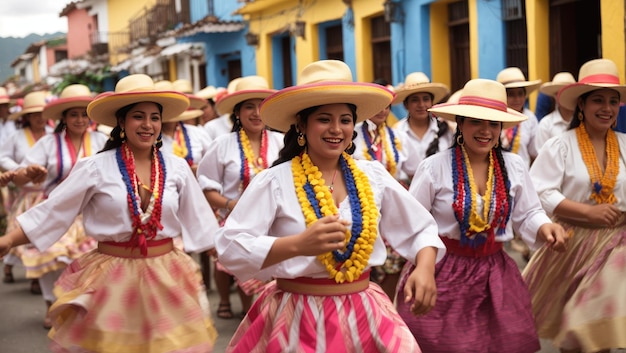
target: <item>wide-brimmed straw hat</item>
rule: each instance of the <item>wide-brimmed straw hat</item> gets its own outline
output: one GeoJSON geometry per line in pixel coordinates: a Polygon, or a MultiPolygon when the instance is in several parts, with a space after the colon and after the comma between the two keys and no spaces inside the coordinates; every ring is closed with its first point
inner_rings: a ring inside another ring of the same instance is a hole
{"type": "Polygon", "coordinates": [[[427,75],[422,72],[414,72],[407,75],[402,85],[395,90],[396,96],[392,104],[398,104],[403,102],[409,96],[415,93],[425,92],[433,95],[433,102],[437,103],[442,100],[445,96],[449,94],[449,89],[446,85],[439,83],[431,83],[427,75]]]}
{"type": "Polygon", "coordinates": [[[620,84],[618,70],[616,64],[612,61],[608,59],[595,59],[587,62],[581,66],[577,82],[564,87],[560,90],[557,96],[557,100],[560,105],[568,109],[573,110],[576,108],[577,100],[582,94],[603,88],[608,88],[616,90],[619,93],[621,102],[626,102],[626,86],[620,84]]]}
{"type": "Polygon", "coordinates": [[[552,80],[541,85],[539,90],[542,93],[555,98],[557,94],[560,89],[568,85],[576,82],[575,78],[571,73],[567,72],[560,72],[555,74],[552,80]]]}
{"type": "Polygon", "coordinates": [[[348,65],[341,61],[335,60],[322,60],[307,65],[301,72],[296,86],[284,88],[265,99],[260,108],[262,119],[266,125],[279,131],[286,132],[296,121],[296,114],[307,108],[320,105],[343,103],[347,103],[356,105],[357,118],[356,123],[360,122],[370,118],[388,106],[394,98],[394,93],[383,86],[374,83],[354,82],[352,78],[352,73],[348,65]]]}
{"type": "Polygon", "coordinates": [[[0,87],[0,104],[9,104],[10,102],[10,97],[4,87],[0,87]]]}
{"type": "Polygon", "coordinates": [[[233,89],[233,91],[222,97],[216,102],[216,108],[219,114],[232,114],[234,107],[239,103],[251,99],[264,99],[277,91],[273,89],[270,89],[267,81],[264,77],[252,75],[254,76],[246,76],[239,79],[233,89]]]}
{"type": "Polygon", "coordinates": [[[541,84],[542,80],[527,81],[522,71],[517,67],[509,67],[500,71],[497,76],[496,81],[504,85],[505,88],[525,88],[527,95],[537,89],[541,84]]]}
{"type": "MultiPolygon", "coordinates": [[[[178,80],[173,82],[168,80],[161,80],[155,82],[155,87],[157,90],[170,91],[174,91],[182,93],[186,95],[190,102],[188,109],[200,109],[204,107],[207,103],[205,100],[195,95],[187,93],[180,89],[186,89],[186,84],[187,80],[178,80]],[[175,83],[178,82],[178,84],[175,83]]],[[[190,88],[190,82],[189,85],[190,88]]]]}
{"type": "Polygon", "coordinates": [[[118,81],[114,92],[106,92],[97,96],[87,107],[87,112],[90,118],[99,123],[114,127],[117,125],[115,114],[117,110],[128,105],[143,102],[154,102],[162,106],[162,121],[165,122],[177,117],[189,107],[189,100],[182,92],[157,90],[153,81],[150,77],[144,74],[134,74],[125,77],[118,81]]]}
{"type": "Polygon", "coordinates": [[[42,114],[45,119],[58,120],[62,118],[62,113],[66,110],[72,108],[86,108],[90,102],[94,99],[93,94],[87,85],[79,84],[72,84],[63,89],[58,99],[53,100],[45,106],[42,114]]]}
{"type": "Polygon", "coordinates": [[[195,96],[196,96],[205,100],[214,99],[218,93],[219,92],[217,88],[211,85],[204,88],[197,92],[196,92],[195,96]]]}
{"type": "Polygon", "coordinates": [[[435,105],[429,109],[433,114],[444,119],[455,122],[457,116],[469,117],[477,119],[502,122],[502,129],[512,127],[527,119],[527,116],[507,107],[507,96],[505,87],[500,83],[492,80],[484,79],[474,79],[467,82],[462,90],[457,103],[446,103],[435,105]]]}
{"type": "Polygon", "coordinates": [[[24,98],[23,101],[22,109],[19,111],[9,115],[9,120],[14,120],[20,117],[30,113],[42,112],[47,104],[48,92],[46,91],[36,91],[27,94],[24,98]]]}

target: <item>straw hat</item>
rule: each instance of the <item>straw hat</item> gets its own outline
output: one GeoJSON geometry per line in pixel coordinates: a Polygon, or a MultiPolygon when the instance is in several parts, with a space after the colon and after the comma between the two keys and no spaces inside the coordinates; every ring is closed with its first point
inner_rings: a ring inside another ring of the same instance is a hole
{"type": "Polygon", "coordinates": [[[576,81],[572,74],[568,72],[560,72],[555,74],[551,82],[547,82],[541,85],[540,92],[549,96],[555,97],[559,90],[564,87],[572,83],[575,83],[576,81]]]}
{"type": "Polygon", "coordinates": [[[527,95],[538,88],[541,84],[542,81],[540,79],[531,81],[527,81],[522,71],[517,67],[509,67],[500,71],[497,76],[496,81],[497,81],[504,85],[505,88],[525,88],[527,95]]]}
{"type": "Polygon", "coordinates": [[[307,108],[320,105],[342,103],[354,104],[357,108],[357,123],[370,118],[388,106],[394,98],[394,93],[381,85],[370,83],[354,82],[350,68],[344,62],[336,60],[322,60],[307,65],[302,71],[296,86],[284,88],[265,99],[260,108],[262,119],[266,125],[279,131],[285,132],[290,129],[291,125],[296,123],[296,114],[307,108]]]}
{"type": "Polygon", "coordinates": [[[425,92],[433,95],[433,102],[437,103],[443,99],[449,93],[449,89],[446,85],[439,83],[431,83],[427,75],[422,72],[414,72],[407,75],[401,87],[396,90],[396,97],[392,104],[398,104],[403,102],[409,96],[415,93],[425,92]]]}
{"type": "Polygon", "coordinates": [[[610,88],[616,90],[620,95],[620,102],[626,102],[626,86],[620,84],[618,71],[616,65],[613,61],[606,59],[595,59],[587,62],[581,66],[578,77],[579,81],[564,87],[558,93],[557,100],[560,105],[573,111],[576,107],[578,97],[585,93],[602,88],[610,88]]]}
{"type": "Polygon", "coordinates": [[[9,104],[10,100],[10,97],[4,87],[0,87],[0,104],[9,104]]]}
{"type": "Polygon", "coordinates": [[[172,82],[173,86],[174,86],[174,90],[182,92],[186,94],[192,94],[193,90],[192,85],[190,81],[185,79],[179,79],[172,82]]]}
{"type": "Polygon", "coordinates": [[[205,100],[214,99],[215,97],[218,93],[218,89],[216,89],[216,87],[210,85],[197,92],[196,92],[195,96],[199,97],[205,100]]]}
{"type": "MultiPolygon", "coordinates": [[[[187,89],[187,85],[185,82],[190,82],[186,80],[179,80],[172,82],[168,80],[162,80],[155,82],[155,88],[158,90],[171,91],[175,91],[180,92],[186,95],[190,102],[190,107],[187,109],[201,109],[208,103],[203,99],[195,95],[189,94],[180,89],[187,89]],[[175,83],[178,82],[178,84],[175,83]]],[[[189,83],[189,88],[191,87],[189,83]]]]}
{"type": "Polygon", "coordinates": [[[264,99],[277,91],[273,89],[270,89],[267,81],[264,77],[258,76],[247,76],[239,79],[233,89],[233,91],[222,97],[216,102],[216,108],[220,115],[232,113],[235,105],[246,100],[253,99],[264,99]]]}
{"type": "Polygon", "coordinates": [[[131,104],[143,102],[154,102],[159,104],[163,107],[162,116],[162,121],[166,122],[179,116],[189,105],[189,99],[182,93],[173,91],[161,90],[156,89],[152,78],[144,74],[134,74],[125,77],[118,81],[114,92],[106,92],[97,96],[87,107],[87,112],[90,118],[99,123],[114,127],[117,126],[115,112],[121,108],[131,104]]]}
{"type": "Polygon", "coordinates": [[[507,96],[505,87],[496,81],[484,79],[474,79],[467,82],[462,90],[457,103],[446,103],[435,105],[428,110],[437,116],[450,121],[456,121],[456,116],[461,116],[484,120],[503,122],[502,129],[512,127],[527,119],[527,116],[507,107],[507,96]]]}
{"type": "Polygon", "coordinates": [[[15,120],[24,115],[37,112],[42,112],[47,103],[48,92],[44,91],[36,91],[27,94],[24,98],[23,101],[22,109],[18,112],[9,115],[9,120],[15,120]]]}
{"type": "MultiPolygon", "coordinates": [[[[197,106],[197,101],[199,98],[191,95],[185,94],[190,100],[190,106],[183,112],[180,115],[169,120],[166,122],[176,122],[183,121],[195,118],[203,114],[203,111],[197,108],[192,107],[191,104],[195,100],[197,106]]],[[[175,88],[172,82],[168,80],[161,80],[154,83],[156,89],[163,91],[177,91],[183,93],[175,89],[175,88]]],[[[203,101],[204,105],[206,103],[203,101]]]]}
{"type": "Polygon", "coordinates": [[[91,90],[86,85],[78,84],[72,84],[63,89],[58,99],[52,101],[45,106],[43,112],[43,118],[48,119],[57,120],[62,118],[62,113],[66,110],[72,108],[86,108],[90,102],[94,99],[91,90]]]}

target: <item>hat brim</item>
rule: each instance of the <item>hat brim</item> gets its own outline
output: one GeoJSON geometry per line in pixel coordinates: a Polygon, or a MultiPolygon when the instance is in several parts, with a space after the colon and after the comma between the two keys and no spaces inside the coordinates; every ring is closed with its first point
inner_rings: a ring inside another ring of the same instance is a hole
{"type": "Polygon", "coordinates": [[[568,85],[569,84],[558,84],[546,83],[542,85],[541,86],[539,90],[539,91],[544,94],[549,96],[555,98],[559,90],[568,85]]]}
{"type": "Polygon", "coordinates": [[[63,111],[72,108],[86,108],[93,99],[92,97],[73,97],[71,98],[63,98],[55,100],[49,103],[45,106],[43,110],[42,115],[44,119],[57,120],[61,119],[63,111]]]}
{"type": "Polygon", "coordinates": [[[445,85],[438,83],[422,83],[424,84],[419,84],[407,86],[401,89],[396,91],[396,96],[391,104],[395,105],[398,104],[403,103],[406,98],[414,93],[418,93],[422,92],[429,93],[433,95],[433,103],[438,103],[450,93],[449,89],[445,85]]]}
{"type": "Polygon", "coordinates": [[[270,96],[276,92],[276,90],[241,90],[243,91],[234,92],[223,97],[219,99],[216,103],[215,107],[220,115],[228,114],[232,114],[234,108],[237,104],[246,100],[253,99],[264,99],[270,96]]]}
{"type": "Polygon", "coordinates": [[[202,110],[198,109],[188,109],[182,113],[177,117],[168,121],[169,122],[177,122],[184,121],[197,118],[203,115],[204,113],[202,110]]]}
{"type": "Polygon", "coordinates": [[[507,112],[491,108],[467,104],[444,103],[442,104],[435,105],[428,110],[436,116],[452,122],[456,122],[456,116],[462,116],[476,119],[501,122],[503,129],[513,127],[523,121],[528,120],[527,116],[507,107],[507,112]]]}
{"type": "Polygon", "coordinates": [[[537,89],[538,89],[541,84],[542,80],[535,80],[531,81],[523,81],[506,83],[506,84],[503,83],[504,87],[508,89],[511,88],[525,88],[526,90],[526,94],[528,95],[537,89]]]}
{"type": "Polygon", "coordinates": [[[190,104],[190,108],[195,109],[201,109],[208,104],[207,100],[197,96],[189,94],[187,94],[188,99],[189,97],[190,104]]]}
{"type": "Polygon", "coordinates": [[[93,100],[87,107],[87,112],[90,118],[98,123],[113,127],[117,126],[117,121],[115,116],[115,112],[122,107],[132,104],[143,102],[153,102],[162,106],[162,121],[167,122],[177,117],[189,107],[189,100],[184,93],[172,91],[158,91],[150,92],[142,91],[140,92],[133,92],[119,93],[109,92],[93,100]]]}
{"type": "Polygon", "coordinates": [[[564,87],[557,93],[557,101],[559,105],[573,111],[576,107],[578,98],[583,94],[596,90],[606,88],[616,90],[620,95],[620,102],[626,103],[626,86],[613,84],[601,84],[575,83],[564,87]]]}
{"type": "Polygon", "coordinates": [[[356,123],[369,119],[391,104],[395,94],[381,85],[368,83],[348,82],[321,82],[317,83],[289,87],[279,91],[264,100],[260,108],[262,121],[269,127],[282,132],[288,131],[292,125],[296,123],[296,114],[307,108],[320,105],[343,103],[355,104],[357,116],[356,123]]]}
{"type": "Polygon", "coordinates": [[[45,106],[33,106],[35,107],[30,107],[9,115],[8,119],[11,120],[16,120],[22,116],[27,115],[25,114],[33,113],[42,112],[45,106]]]}
{"type": "Polygon", "coordinates": [[[1,96],[0,99],[0,105],[3,104],[9,104],[10,102],[10,97],[8,96],[1,96]]]}

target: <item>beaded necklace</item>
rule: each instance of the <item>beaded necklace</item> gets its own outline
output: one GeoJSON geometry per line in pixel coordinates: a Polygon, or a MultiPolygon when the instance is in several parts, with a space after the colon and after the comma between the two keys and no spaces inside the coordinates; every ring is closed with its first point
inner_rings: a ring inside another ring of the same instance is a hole
{"type": "MultiPolygon", "coordinates": [[[[347,153],[343,153],[339,160],[343,176],[345,180],[352,213],[352,224],[351,229],[347,230],[345,239],[346,247],[341,251],[334,251],[316,256],[328,273],[330,278],[334,279],[337,283],[351,282],[360,277],[368,263],[377,235],[377,222],[379,213],[376,207],[372,190],[367,176],[357,167],[355,162],[347,153]]],[[[304,153],[292,159],[292,172],[297,195],[308,227],[322,217],[339,214],[337,207],[318,167],[313,164],[308,154],[304,153]]]]}
{"type": "Polygon", "coordinates": [[[521,137],[520,128],[519,130],[520,124],[513,127],[503,130],[502,137],[501,143],[502,141],[502,149],[506,151],[514,153],[518,153],[520,145],[521,137]]]}
{"type": "MultiPolygon", "coordinates": [[[[384,123],[377,127],[378,135],[383,145],[382,148],[385,154],[386,168],[390,173],[392,175],[396,175],[397,164],[399,160],[399,152],[401,149],[401,145],[398,138],[395,135],[392,129],[384,123]],[[393,141],[393,145],[391,147],[386,135],[388,131],[391,140],[393,141]],[[391,156],[391,152],[393,149],[393,156],[391,156]]],[[[363,153],[367,160],[378,160],[376,152],[377,147],[375,142],[372,141],[368,130],[367,123],[362,123],[362,132],[365,140],[364,153],[363,153]]]]}
{"type": "Polygon", "coordinates": [[[589,174],[592,188],[590,199],[599,204],[603,203],[614,204],[617,200],[613,192],[619,171],[619,147],[616,136],[613,130],[609,129],[606,136],[606,146],[607,166],[603,174],[593,146],[584,124],[580,124],[576,130],[576,134],[583,161],[589,174]]]}
{"type": "Polygon", "coordinates": [[[489,164],[486,194],[482,198],[483,202],[482,215],[477,212],[477,187],[473,177],[473,173],[466,150],[463,146],[458,146],[453,149],[452,158],[452,166],[454,194],[453,210],[460,228],[460,239],[461,245],[467,245],[477,247],[487,242],[491,242],[495,240],[494,230],[498,228],[497,235],[505,233],[507,223],[510,216],[510,206],[508,194],[508,181],[503,182],[501,166],[497,161],[496,153],[493,148],[489,154],[489,164]],[[475,235],[482,234],[482,236],[475,235]]]}
{"type": "Polygon", "coordinates": [[[243,128],[239,132],[237,135],[241,161],[240,175],[240,179],[242,182],[242,190],[246,189],[251,179],[250,166],[252,166],[255,175],[256,175],[268,167],[267,155],[268,141],[267,130],[262,131],[260,151],[259,152],[259,158],[255,160],[253,151],[250,142],[243,128]]]}
{"type": "MultiPolygon", "coordinates": [[[[81,144],[81,147],[78,152],[76,150],[70,136],[66,130],[64,138],[64,141],[70,156],[70,166],[69,170],[71,171],[79,158],[89,156],[92,154],[91,147],[91,141],[90,139],[91,135],[87,130],[83,135],[83,140],[81,144]],[[82,152],[82,156],[78,155],[82,152]]],[[[63,181],[66,176],[64,173],[64,167],[65,163],[63,157],[63,150],[62,145],[63,145],[61,133],[55,133],[55,136],[57,144],[57,176],[46,188],[47,190],[53,187],[62,181],[63,181]]]]}
{"type": "Polygon", "coordinates": [[[157,230],[164,229],[160,222],[161,218],[163,194],[166,176],[166,172],[162,154],[157,148],[153,148],[153,152],[151,172],[151,197],[147,208],[144,212],[141,207],[141,200],[138,187],[141,183],[135,171],[135,162],[133,153],[125,142],[116,150],[116,157],[118,166],[127,189],[127,200],[132,222],[133,232],[131,236],[131,241],[134,247],[138,247],[143,255],[147,257],[147,240],[153,240],[156,236],[157,230]]]}
{"type": "Polygon", "coordinates": [[[175,137],[173,146],[173,150],[174,154],[185,159],[190,166],[192,166],[194,162],[193,159],[191,144],[188,132],[186,127],[183,122],[179,122],[176,127],[175,132],[175,137]]]}

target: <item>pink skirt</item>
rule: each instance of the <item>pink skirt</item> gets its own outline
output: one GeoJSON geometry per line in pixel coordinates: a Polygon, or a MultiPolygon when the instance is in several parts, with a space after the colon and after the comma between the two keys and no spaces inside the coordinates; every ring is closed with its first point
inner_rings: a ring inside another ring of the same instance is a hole
{"type": "Polygon", "coordinates": [[[141,258],[130,258],[107,255],[95,250],[77,259],[63,272],[55,287],[56,301],[50,309],[54,325],[49,334],[51,340],[50,349],[54,352],[96,352],[163,353],[167,352],[202,353],[211,352],[217,335],[210,316],[210,309],[199,267],[195,261],[182,251],[175,249],[163,255],[141,258]]]}
{"type": "Polygon", "coordinates": [[[355,293],[338,295],[308,295],[284,291],[277,287],[276,280],[268,284],[239,326],[225,352],[246,353],[313,352],[331,352],[335,353],[360,352],[368,353],[381,352],[421,352],[419,346],[387,296],[377,284],[372,283],[366,284],[366,289],[355,293]]]}
{"type": "Polygon", "coordinates": [[[402,291],[414,266],[409,262],[405,265],[396,291],[398,311],[425,352],[433,353],[466,352],[486,353],[490,352],[525,353],[537,352],[540,348],[531,310],[529,293],[516,264],[504,251],[500,250],[492,254],[479,257],[472,257],[456,255],[449,251],[436,266],[437,301],[432,311],[425,315],[416,317],[410,311],[410,304],[404,304],[402,291]]]}
{"type": "Polygon", "coordinates": [[[567,244],[566,253],[558,253],[544,247],[535,253],[522,274],[528,283],[540,338],[552,339],[555,346],[565,349],[581,349],[589,352],[613,348],[626,347],[626,217],[622,216],[620,223],[616,228],[592,228],[578,227],[557,220],[567,231],[571,231],[572,235],[567,244]]]}

